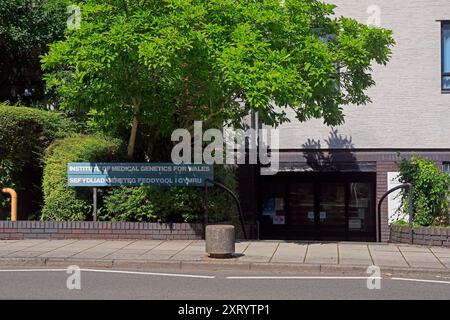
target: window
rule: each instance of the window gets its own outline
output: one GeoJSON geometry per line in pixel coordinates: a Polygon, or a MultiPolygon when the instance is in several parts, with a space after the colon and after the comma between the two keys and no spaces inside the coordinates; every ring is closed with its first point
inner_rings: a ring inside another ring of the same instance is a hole
{"type": "Polygon", "coordinates": [[[450,21],[442,22],[442,90],[450,93],[450,21]]]}
{"type": "Polygon", "coordinates": [[[442,165],[442,171],[443,171],[449,174],[450,176],[450,162],[444,162],[442,165]]]}

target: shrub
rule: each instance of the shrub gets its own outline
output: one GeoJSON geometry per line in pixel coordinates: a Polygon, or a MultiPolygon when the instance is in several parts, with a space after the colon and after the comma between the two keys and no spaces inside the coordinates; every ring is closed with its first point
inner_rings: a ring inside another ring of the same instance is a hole
{"type": "MultiPolygon", "coordinates": [[[[8,105],[0,102],[0,185],[11,187],[17,190],[22,201],[19,200],[19,205],[34,203],[39,203],[41,199],[41,194],[39,187],[42,177],[42,171],[41,162],[44,151],[51,143],[55,139],[64,137],[73,132],[73,124],[60,113],[41,110],[31,108],[8,105]]],[[[23,209],[31,210],[29,206],[23,209]]]]}
{"type": "Polygon", "coordinates": [[[64,220],[81,221],[86,219],[91,216],[91,204],[90,189],[86,188],[76,188],[67,186],[67,163],[72,162],[85,162],[112,161],[117,159],[117,154],[122,151],[119,140],[109,138],[105,136],[96,134],[98,135],[77,135],[54,142],[46,151],[43,182],[44,201],[44,205],[41,216],[41,220],[54,220],[59,221],[64,220]]]}
{"type": "MultiPolygon", "coordinates": [[[[139,187],[128,187],[112,188],[103,199],[104,205],[102,209],[102,213],[99,218],[103,220],[124,221],[145,221],[168,222],[188,222],[203,221],[204,205],[204,188],[182,187],[166,188],[147,186],[141,186],[139,187]]],[[[227,193],[216,187],[212,187],[208,189],[208,211],[210,221],[217,221],[230,220],[237,223],[237,210],[234,201],[227,193]]],[[[234,167],[216,166],[215,171],[215,179],[233,190],[236,188],[235,175],[234,167]]]]}
{"type": "MultiPolygon", "coordinates": [[[[450,194],[449,190],[450,186],[450,178],[448,174],[440,170],[433,161],[415,156],[412,156],[410,160],[402,159],[399,165],[400,169],[400,181],[403,183],[413,183],[413,188],[414,224],[422,226],[439,225],[448,213],[448,203],[450,194]]],[[[403,191],[402,196],[403,209],[405,212],[408,210],[409,196],[407,192],[403,191]]]]}

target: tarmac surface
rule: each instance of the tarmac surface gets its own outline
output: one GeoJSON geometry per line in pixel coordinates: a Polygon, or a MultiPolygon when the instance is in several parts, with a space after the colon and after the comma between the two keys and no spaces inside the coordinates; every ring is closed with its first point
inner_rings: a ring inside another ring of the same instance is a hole
{"type": "Polygon", "coordinates": [[[161,270],[149,273],[106,269],[83,269],[79,271],[78,287],[74,286],[75,282],[70,277],[75,273],[63,269],[10,269],[0,271],[0,299],[116,299],[137,300],[141,299],[162,300],[258,300],[310,300],[342,300],[351,299],[388,300],[409,299],[450,300],[450,278],[412,278],[403,276],[399,277],[380,277],[378,288],[374,279],[363,277],[352,277],[333,274],[309,274],[254,272],[194,271],[189,273],[161,270]]]}

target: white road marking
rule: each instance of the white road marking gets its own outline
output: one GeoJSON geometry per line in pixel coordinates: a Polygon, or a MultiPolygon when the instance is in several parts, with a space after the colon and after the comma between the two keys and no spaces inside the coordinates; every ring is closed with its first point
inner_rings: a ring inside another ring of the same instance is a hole
{"type": "Polygon", "coordinates": [[[185,274],[161,273],[144,272],[130,271],[109,270],[96,269],[81,269],[81,271],[95,272],[106,273],[112,273],[129,274],[144,275],[165,276],[180,277],[193,278],[212,279],[216,277],[214,276],[197,275],[185,274]]]}
{"type": "MultiPolygon", "coordinates": [[[[361,280],[374,279],[381,280],[384,278],[378,277],[360,277],[352,276],[347,277],[331,276],[227,276],[226,279],[233,280],[284,280],[296,280],[294,279],[303,280],[361,280]]],[[[109,273],[139,275],[159,276],[192,278],[207,279],[212,279],[216,278],[215,276],[197,275],[187,274],[165,273],[144,272],[134,271],[111,270],[95,269],[86,269],[80,268],[80,271],[88,272],[109,273]]],[[[0,269],[0,272],[67,272],[66,268],[61,268],[59,269],[0,269]]],[[[399,278],[393,277],[386,279],[401,281],[420,282],[446,284],[450,284],[450,281],[431,280],[407,278],[399,278]]]]}
{"type": "Polygon", "coordinates": [[[446,284],[450,284],[450,282],[448,281],[431,280],[421,279],[402,278],[394,278],[393,276],[392,280],[406,281],[417,282],[422,282],[435,283],[446,284]]]}
{"type": "MultiPolygon", "coordinates": [[[[197,275],[185,274],[160,273],[129,271],[112,270],[92,269],[84,269],[80,268],[79,270],[85,272],[111,273],[123,274],[144,275],[159,276],[176,277],[195,278],[208,279],[212,279],[216,277],[214,276],[197,275]]],[[[1,269],[0,272],[66,272],[68,269],[1,269]]]]}
{"type": "Polygon", "coordinates": [[[231,276],[225,278],[230,279],[234,279],[243,280],[248,279],[253,280],[274,279],[312,279],[319,280],[321,279],[326,280],[358,280],[377,279],[381,280],[383,278],[379,277],[347,277],[317,276],[231,276]]]}
{"type": "Polygon", "coordinates": [[[56,272],[67,271],[67,269],[0,269],[0,272],[56,272]]]}

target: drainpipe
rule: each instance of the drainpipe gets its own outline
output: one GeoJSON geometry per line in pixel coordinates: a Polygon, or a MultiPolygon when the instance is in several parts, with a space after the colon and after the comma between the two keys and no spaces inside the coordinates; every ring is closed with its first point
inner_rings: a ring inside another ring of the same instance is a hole
{"type": "Polygon", "coordinates": [[[10,194],[11,198],[11,221],[17,221],[17,195],[16,191],[10,188],[5,188],[1,189],[1,192],[10,194]]]}

